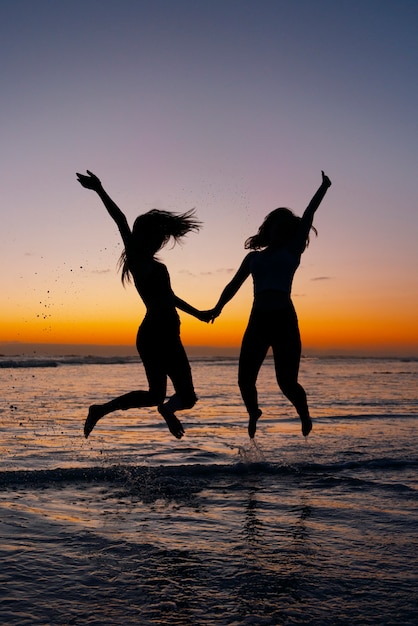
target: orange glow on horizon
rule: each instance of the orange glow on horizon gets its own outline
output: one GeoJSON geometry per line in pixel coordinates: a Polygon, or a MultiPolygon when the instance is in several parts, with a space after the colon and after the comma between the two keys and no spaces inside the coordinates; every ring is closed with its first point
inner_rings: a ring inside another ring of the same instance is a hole
{"type": "MultiPolygon", "coordinates": [[[[340,349],[346,353],[383,353],[418,355],[418,332],[414,319],[403,319],[402,324],[390,315],[386,318],[351,314],[328,315],[308,314],[299,315],[303,348],[303,353],[316,352],[336,352],[340,349]]],[[[113,346],[118,345],[134,348],[138,323],[138,318],[124,318],[116,315],[99,319],[55,319],[51,325],[45,320],[20,324],[11,319],[3,321],[0,342],[6,343],[13,342],[26,343],[113,346]]],[[[239,348],[248,318],[225,314],[222,318],[217,319],[214,324],[205,324],[182,313],[181,318],[181,336],[185,346],[201,346],[225,348],[239,348]]]]}

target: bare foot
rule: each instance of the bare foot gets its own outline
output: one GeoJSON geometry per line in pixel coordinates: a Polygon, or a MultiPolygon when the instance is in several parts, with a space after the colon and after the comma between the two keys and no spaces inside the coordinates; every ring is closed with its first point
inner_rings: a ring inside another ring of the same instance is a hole
{"type": "Polygon", "coordinates": [[[96,424],[103,416],[100,405],[91,405],[89,409],[89,413],[84,425],[84,433],[86,439],[89,435],[94,428],[96,424]]]}
{"type": "Polygon", "coordinates": [[[302,432],[303,436],[307,437],[311,431],[312,429],[312,421],[310,417],[308,416],[303,416],[305,417],[300,417],[302,425],[302,432]]]}
{"type": "Polygon", "coordinates": [[[261,412],[260,408],[256,414],[249,417],[248,429],[248,433],[250,438],[253,439],[255,435],[257,426],[257,422],[259,418],[262,414],[262,410],[261,412]]]}
{"type": "Polygon", "coordinates": [[[165,405],[159,405],[158,410],[166,422],[170,432],[178,439],[182,438],[184,434],[184,429],[181,423],[174,413],[165,407],[165,405]]]}

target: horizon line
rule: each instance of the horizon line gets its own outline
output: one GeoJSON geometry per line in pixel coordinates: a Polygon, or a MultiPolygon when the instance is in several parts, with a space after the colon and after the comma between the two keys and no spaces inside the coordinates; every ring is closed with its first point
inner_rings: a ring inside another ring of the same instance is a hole
{"type": "MultiPolygon", "coordinates": [[[[67,356],[137,356],[138,354],[135,346],[123,344],[98,344],[54,343],[7,341],[0,341],[0,356],[26,356],[30,355],[67,356]]],[[[327,357],[340,357],[401,358],[418,358],[418,352],[410,352],[393,347],[389,348],[381,347],[372,349],[368,347],[362,348],[344,348],[337,346],[332,348],[306,347],[303,351],[302,357],[315,357],[320,356],[327,357]]],[[[208,345],[190,345],[184,344],[188,356],[239,356],[240,345],[232,346],[208,345]]]]}

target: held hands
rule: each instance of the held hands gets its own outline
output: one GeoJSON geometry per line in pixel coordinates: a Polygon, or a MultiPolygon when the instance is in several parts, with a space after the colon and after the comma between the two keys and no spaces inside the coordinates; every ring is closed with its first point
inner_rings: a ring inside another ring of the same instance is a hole
{"type": "Polygon", "coordinates": [[[329,178],[325,175],[324,171],[321,170],[322,176],[322,185],[327,187],[327,188],[331,186],[332,183],[331,182],[329,178]]]}
{"type": "Polygon", "coordinates": [[[204,311],[199,311],[199,314],[198,319],[203,322],[207,323],[211,322],[212,324],[218,315],[219,317],[220,311],[215,310],[217,309],[216,308],[213,309],[204,311]]]}
{"type": "Polygon", "coordinates": [[[212,322],[213,324],[214,319],[213,310],[208,310],[204,311],[198,311],[198,315],[196,315],[197,319],[198,319],[203,322],[207,323],[212,322]]]}
{"type": "Polygon", "coordinates": [[[79,174],[81,173],[76,173],[78,180],[83,187],[96,191],[102,188],[101,182],[97,176],[88,170],[86,170],[88,175],[79,174]]]}

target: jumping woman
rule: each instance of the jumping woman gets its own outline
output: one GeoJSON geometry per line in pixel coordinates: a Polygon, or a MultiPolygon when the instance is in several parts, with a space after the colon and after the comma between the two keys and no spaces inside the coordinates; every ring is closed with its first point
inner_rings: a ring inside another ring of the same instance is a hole
{"type": "Polygon", "coordinates": [[[252,250],[245,258],[232,280],[225,288],[216,306],[204,318],[214,320],[221,312],[226,303],[232,299],[248,276],[252,275],[254,286],[254,300],[250,317],[243,339],[240,354],[238,380],[240,391],[249,416],[248,431],[250,438],[254,438],[258,420],[262,413],[259,407],[256,383],[259,371],[270,347],[272,348],[277,382],[281,390],[294,406],[301,420],[303,436],[307,436],[313,428],[305,391],[298,381],[301,352],[301,343],[297,317],[291,298],[291,290],[294,274],[300,263],[301,256],[308,244],[310,230],[316,231],[313,226],[314,215],[331,184],[329,179],[322,171],[322,182],[300,219],[288,208],[279,208],[268,214],[257,233],[245,241],[245,248],[252,250]]]}
{"type": "Polygon", "coordinates": [[[91,405],[84,427],[84,434],[87,438],[99,420],[111,412],[143,407],[157,406],[172,435],[179,439],[184,435],[184,428],[174,412],[194,407],[196,399],[189,362],[180,338],[180,322],[176,308],[202,319],[199,311],[176,296],[172,290],[167,267],[155,258],[156,253],[172,238],[177,243],[190,231],[198,231],[201,225],[195,218],[194,211],[178,214],[154,209],[137,217],[131,230],[125,216],[103,188],[99,178],[87,169],[87,175],[76,173],[81,186],[96,192],[119,229],[125,247],[119,261],[123,285],[132,280],[146,307],[146,313],[137,333],[136,346],[144,366],[149,386],[149,390],[136,390],[102,404],[91,405]],[[166,402],[167,376],[171,379],[176,393],[166,402]]]}

